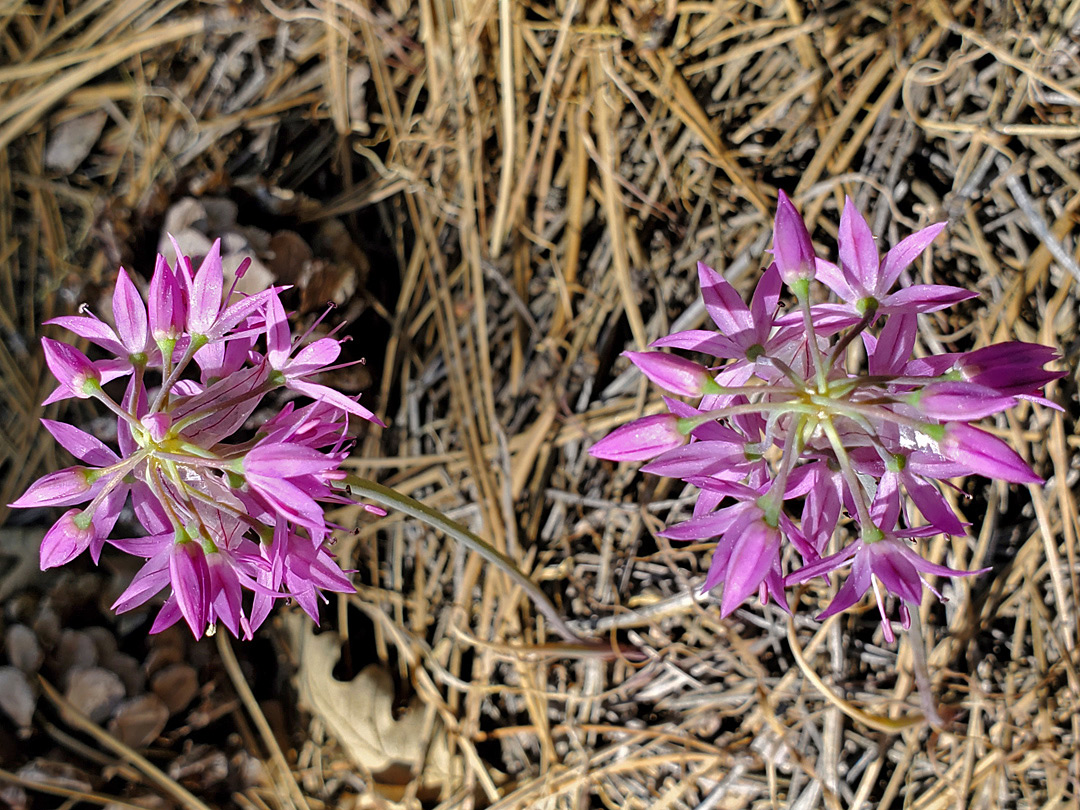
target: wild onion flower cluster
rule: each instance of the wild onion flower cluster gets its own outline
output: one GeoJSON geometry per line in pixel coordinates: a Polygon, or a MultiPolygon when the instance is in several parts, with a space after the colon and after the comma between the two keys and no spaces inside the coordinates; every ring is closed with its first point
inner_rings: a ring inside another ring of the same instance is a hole
{"type": "Polygon", "coordinates": [[[910,235],[881,257],[868,224],[847,199],[839,224],[837,265],[816,256],[803,219],[781,192],[775,220],[772,263],[761,277],[748,306],[721,275],[701,263],[698,268],[705,307],[719,331],[689,330],[662,337],[651,345],[706,354],[722,361],[714,368],[662,352],[626,352],[632,362],[652,381],[673,394],[698,400],[695,406],[666,397],[668,412],[642,418],[619,428],[590,448],[592,456],[617,461],[650,461],[642,471],[681,479],[701,490],[691,518],[661,533],[674,541],[718,539],[703,591],[723,584],[721,611],[726,616],[754,592],[788,610],[784,588],[851,566],[842,585],[820,619],[851,607],[873,588],[886,640],[894,640],[883,591],[898,598],[902,626],[909,627],[908,606],[919,606],[925,586],[942,597],[924,577],[973,574],[930,563],[909,542],[941,533],[961,536],[966,528],[940,492],[949,479],[974,473],[1015,483],[1040,482],[1038,475],[1005,442],[972,424],[1027,399],[1047,405],[1041,387],[1064,375],[1043,368],[1057,356],[1049,347],[1017,342],[994,345],[971,352],[914,357],[918,314],[938,311],[976,295],[958,287],[920,284],[894,289],[903,272],[945,227],[941,222],[910,235]],[[844,510],[852,517],[852,542],[830,555],[830,544],[844,510]],[[785,573],[785,544],[795,550],[802,566],[785,573]],[[785,285],[798,306],[788,314],[779,307],[785,285]],[[825,294],[811,294],[815,281],[825,294]]]}
{"type": "Polygon", "coordinates": [[[88,549],[96,563],[106,543],[147,561],[113,607],[118,612],[129,611],[171,587],[150,632],[158,632],[184,618],[196,638],[213,631],[219,619],[235,637],[242,631],[248,638],[265,619],[275,599],[293,597],[317,622],[320,591],[353,592],[353,587],[327,548],[331,527],[326,521],[322,503],[344,501],[333,485],[345,475],[339,468],[350,447],[345,431],[349,415],[381,424],[371,410],[311,378],[336,366],[341,341],[331,336],[309,339],[310,331],[294,340],[277,287],[244,298],[225,288],[219,243],[215,243],[197,271],[175,244],[178,260],[172,268],[160,254],[149,286],[148,307],[123,267],[119,271],[112,300],[114,327],[91,315],[64,316],[51,321],[93,344],[109,356],[95,361],[73,346],[46,338],[42,340],[47,365],[60,384],[43,404],[73,397],[98,400],[117,417],[117,449],[70,424],[43,419],[46,428],[81,464],[43,476],[12,507],[71,506],[46,533],[39,552],[42,570],[65,564],[88,549]],[[267,394],[285,387],[314,401],[300,408],[290,402],[243,441],[235,438],[267,394]],[[128,500],[146,535],[121,539],[110,537],[128,500]],[[119,403],[103,389],[105,384],[127,377],[126,389],[119,403]]]}

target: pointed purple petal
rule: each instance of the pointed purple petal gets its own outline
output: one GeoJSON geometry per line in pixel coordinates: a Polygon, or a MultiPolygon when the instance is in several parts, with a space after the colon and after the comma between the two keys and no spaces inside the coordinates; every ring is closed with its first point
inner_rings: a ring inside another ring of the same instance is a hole
{"type": "Polygon", "coordinates": [[[930,245],[939,233],[946,227],[948,223],[942,222],[933,224],[907,237],[888,251],[881,264],[880,280],[876,293],[879,298],[888,293],[903,271],[907,267],[930,245]]]}
{"type": "Polygon", "coordinates": [[[901,311],[912,313],[926,313],[942,310],[962,301],[977,297],[978,293],[946,285],[913,285],[901,289],[881,300],[880,310],[901,311]]]}
{"type": "Polygon", "coordinates": [[[209,573],[202,549],[195,542],[185,542],[175,545],[169,559],[169,573],[174,595],[181,613],[195,637],[200,639],[207,627],[208,595],[208,585],[209,573]]]}
{"type": "Polygon", "coordinates": [[[188,329],[192,334],[206,335],[217,318],[222,305],[223,274],[220,249],[220,239],[216,239],[203,260],[193,282],[188,317],[188,329]]]}
{"type": "Polygon", "coordinates": [[[841,215],[837,240],[839,258],[843,274],[850,285],[860,297],[875,295],[879,272],[879,253],[870,227],[849,198],[845,198],[845,204],[841,215]]]}
{"type": "Polygon", "coordinates": [[[810,236],[803,219],[783,190],[779,192],[774,224],[773,245],[772,252],[782,280],[789,285],[800,279],[810,279],[814,277],[816,266],[815,255],[810,236]]]}
{"type": "Polygon", "coordinates": [[[145,352],[148,344],[148,319],[146,307],[136,287],[123,267],[119,269],[113,297],[113,312],[118,334],[128,354],[145,352]]]}
{"type": "Polygon", "coordinates": [[[736,524],[725,535],[725,541],[731,535],[739,535],[733,541],[732,552],[728,562],[721,602],[721,615],[725,617],[756,591],[777,558],[781,539],[778,531],[767,526],[762,522],[759,514],[749,513],[741,524],[736,524]]]}
{"type": "Polygon", "coordinates": [[[74,523],[74,517],[79,514],[78,510],[69,510],[47,531],[42,540],[40,550],[40,569],[44,570],[66,564],[71,561],[88,548],[94,536],[94,528],[82,529],[74,523]]]}
{"type": "Polygon", "coordinates": [[[41,423],[46,428],[59,444],[76,458],[92,466],[103,467],[117,462],[119,458],[110,448],[95,437],[67,423],[42,418],[41,423]]]}
{"type": "Polygon", "coordinates": [[[707,311],[720,330],[727,335],[731,335],[750,327],[750,311],[734,288],[718,273],[699,261],[698,268],[700,285],[705,306],[707,311]]]}
{"type": "Polygon", "coordinates": [[[97,318],[85,316],[61,316],[45,322],[46,324],[60,326],[114,354],[125,357],[129,353],[114,330],[107,324],[97,318]]]}

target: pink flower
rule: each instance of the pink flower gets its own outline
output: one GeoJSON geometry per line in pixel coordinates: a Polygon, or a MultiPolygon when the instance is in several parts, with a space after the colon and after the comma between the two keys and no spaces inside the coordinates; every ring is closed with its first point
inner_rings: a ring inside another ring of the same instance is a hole
{"type": "Polygon", "coordinates": [[[591,448],[592,456],[620,461],[648,461],[642,472],[674,477],[700,489],[691,517],[662,532],[669,540],[718,540],[704,588],[724,584],[720,610],[725,616],[754,591],[786,608],[784,587],[851,567],[826,616],[852,606],[873,586],[884,616],[882,588],[900,598],[902,619],[921,596],[925,575],[955,576],[967,573],[928,563],[901,538],[946,533],[962,537],[966,528],[940,490],[952,478],[974,473],[1021,484],[1041,481],[1025,461],[1002,440],[970,424],[1013,407],[1020,396],[1049,406],[1040,388],[1062,374],[1043,367],[1058,356],[1052,349],[1028,344],[1007,344],[955,355],[915,357],[919,316],[973,296],[966,289],[920,284],[892,291],[900,276],[945,227],[935,224],[903,239],[882,257],[868,225],[848,199],[840,219],[837,265],[816,257],[803,221],[789,200],[781,193],[776,216],[772,263],[761,276],[749,306],[721,275],[699,264],[703,304],[719,331],[687,330],[658,339],[652,346],[710,354],[727,363],[715,369],[670,354],[627,352],[628,356],[654,382],[673,393],[701,398],[695,405],[664,398],[669,413],[647,417],[618,428],[591,448]],[[844,521],[859,539],[835,555],[819,559],[844,521]],[[793,287],[794,310],[777,318],[783,280],[793,287]],[[848,350],[857,339],[866,347],[866,368],[853,364],[860,354],[848,350]],[[814,280],[827,289],[811,295],[814,280]],[[832,301],[810,304],[832,292],[832,301]]]}
{"type": "Polygon", "coordinates": [[[817,277],[844,301],[843,306],[824,305],[818,309],[819,314],[832,313],[846,313],[856,322],[867,313],[881,315],[906,312],[910,313],[933,312],[976,296],[973,292],[945,285],[914,285],[895,292],[890,292],[902,273],[930,244],[945,227],[947,223],[936,223],[909,236],[896,245],[881,259],[873,236],[868,225],[850,199],[845,199],[838,237],[839,267],[824,261],[817,262],[817,277]]]}
{"type": "Polygon", "coordinates": [[[197,269],[181,254],[174,269],[159,255],[151,281],[148,306],[126,271],[120,269],[113,294],[114,328],[84,314],[55,320],[112,357],[94,361],[71,346],[44,338],[46,361],[61,385],[48,401],[70,397],[97,398],[117,416],[118,452],[89,434],[62,422],[43,422],[57,440],[83,464],[45,475],[11,505],[19,508],[85,505],[65,512],[46,534],[41,549],[42,568],[62,565],[89,549],[95,561],[105,544],[147,560],[114,607],[118,612],[137,608],[164,591],[167,595],[152,628],[155,632],[183,620],[197,638],[220,622],[232,633],[252,634],[277,598],[292,597],[315,616],[321,590],[344,590],[348,581],[323,546],[332,528],[325,519],[324,504],[346,500],[336,487],[344,473],[339,469],[351,444],[344,433],[350,416],[381,424],[375,415],[352,399],[308,378],[335,367],[341,341],[327,336],[303,345],[294,341],[276,288],[237,298],[224,288],[219,244],[215,244],[197,269]],[[257,437],[236,436],[270,392],[284,387],[316,400],[301,408],[290,402],[264,424],[257,437]],[[123,539],[110,537],[128,499],[147,535],[123,539]],[[115,402],[101,386],[122,375],[131,377],[121,402],[115,402]],[[258,353],[257,340],[266,336],[265,354],[258,353]]]}

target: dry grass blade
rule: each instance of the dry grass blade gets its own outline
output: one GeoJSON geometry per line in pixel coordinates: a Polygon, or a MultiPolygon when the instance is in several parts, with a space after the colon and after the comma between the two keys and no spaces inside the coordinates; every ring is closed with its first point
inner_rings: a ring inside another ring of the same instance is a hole
{"type": "Polygon", "coordinates": [[[122,760],[137,768],[147,779],[183,806],[197,810],[209,810],[208,806],[189,791],[158,768],[142,755],[122,742],[88,718],[53,687],[46,679],[40,677],[39,682],[46,696],[63,714],[68,723],[78,730],[87,734],[122,760]]]}

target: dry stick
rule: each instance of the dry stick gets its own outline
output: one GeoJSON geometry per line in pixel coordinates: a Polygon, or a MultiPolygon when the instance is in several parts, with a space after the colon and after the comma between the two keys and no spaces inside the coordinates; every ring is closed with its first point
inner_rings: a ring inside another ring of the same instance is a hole
{"type": "Polygon", "coordinates": [[[344,68],[348,46],[336,28],[340,24],[336,11],[337,7],[334,3],[326,2],[323,11],[325,30],[326,51],[325,58],[329,78],[324,84],[335,129],[339,137],[345,137],[350,131],[350,117],[347,98],[347,78],[344,68]]]}
{"type": "Polygon", "coordinates": [[[39,681],[44,692],[51,702],[59,708],[68,724],[89,735],[125,761],[134,766],[184,807],[199,810],[211,810],[204,803],[140,754],[92,721],[62,695],[44,678],[39,675],[39,681]]]}
{"type": "Polygon", "coordinates": [[[997,162],[998,169],[1005,174],[1005,183],[1034,233],[1060,265],[1071,274],[1076,281],[1080,284],[1080,265],[1071,253],[1065,249],[1061,242],[1054,234],[1041,213],[1034,204],[1016,173],[1011,171],[1007,160],[999,158],[997,162]]]}
{"type": "Polygon", "coordinates": [[[909,610],[910,622],[908,630],[908,639],[913,661],[913,669],[916,686],[925,718],[935,728],[941,728],[943,723],[934,701],[932,684],[929,675],[926,650],[926,641],[923,636],[920,609],[909,610]]]}
{"type": "Polygon", "coordinates": [[[88,802],[112,807],[125,808],[132,810],[146,810],[141,806],[128,803],[117,797],[104,794],[73,789],[25,778],[0,768],[0,781],[5,781],[27,789],[62,797],[74,800],[78,802],[88,802]]]}
{"type": "MultiPolygon", "coordinates": [[[[520,173],[506,212],[497,209],[496,217],[491,236],[491,258],[497,257],[508,234],[509,223],[513,223],[525,200],[542,137],[549,99],[569,33],[571,20],[576,16],[579,0],[569,0],[560,21],[558,33],[542,84],[536,111],[533,118],[533,126],[525,158],[521,166],[520,173]]],[[[500,177],[500,206],[503,202],[501,184],[504,179],[500,177]]],[[[504,164],[503,177],[509,174],[504,164]]],[[[504,148],[504,154],[509,150],[504,148]]]]}
{"type": "Polygon", "coordinates": [[[649,341],[631,278],[625,238],[625,225],[616,176],[616,160],[613,125],[609,105],[610,94],[606,84],[601,80],[605,73],[600,61],[611,57],[608,53],[602,52],[593,55],[590,73],[595,90],[595,124],[600,156],[600,169],[603,191],[605,214],[611,248],[611,257],[623,305],[635,343],[639,349],[644,349],[649,341]]]}
{"type": "Polygon", "coordinates": [[[281,778],[285,781],[292,799],[296,806],[302,810],[311,810],[298,784],[294,778],[283,753],[241,670],[226,633],[222,631],[215,634],[216,644],[223,663],[237,693],[255,724],[263,741],[280,773],[281,778]]]}
{"type": "MultiPolygon", "coordinates": [[[[804,675],[819,691],[826,700],[851,718],[875,730],[890,734],[895,734],[923,722],[925,718],[920,714],[913,714],[906,718],[898,720],[869,714],[854,706],[834,693],[811,666],[806,659],[798,639],[793,619],[788,617],[788,640],[791,651],[804,675]]],[[[836,620],[835,616],[828,619],[830,623],[836,620]]]]}
{"type": "Polygon", "coordinates": [[[891,53],[881,53],[874,62],[866,71],[848,98],[844,108],[830,126],[828,135],[818,148],[796,187],[795,193],[800,194],[818,181],[840,143],[847,134],[852,123],[863,107],[864,103],[894,66],[891,53]]]}
{"type": "Polygon", "coordinates": [[[68,93],[100,74],[114,67],[128,58],[150,49],[176,40],[194,36],[202,32],[205,22],[202,17],[196,17],[182,22],[163,26],[119,44],[96,60],[72,69],[19,100],[0,107],[0,121],[8,121],[0,131],[0,149],[4,149],[16,138],[23,134],[40,119],[49,108],[68,93]]]}
{"type": "Polygon", "coordinates": [[[766,221],[772,221],[772,206],[763,195],[756,182],[745,173],[735,157],[720,141],[715,132],[713,123],[708,117],[677,67],[667,55],[646,52],[641,54],[656,76],[656,82],[641,73],[635,71],[635,78],[643,84],[650,93],[667,105],[676,116],[697,135],[716,163],[732,182],[734,191],[749,201],[766,221]]]}
{"type": "Polygon", "coordinates": [[[510,205],[510,197],[516,159],[515,150],[516,126],[514,104],[513,54],[515,39],[511,16],[511,0],[499,0],[499,82],[501,94],[502,127],[503,131],[501,165],[495,219],[491,235],[490,248],[491,258],[497,257],[501,249],[502,234],[506,226],[510,205]]]}

